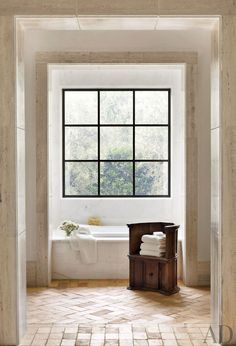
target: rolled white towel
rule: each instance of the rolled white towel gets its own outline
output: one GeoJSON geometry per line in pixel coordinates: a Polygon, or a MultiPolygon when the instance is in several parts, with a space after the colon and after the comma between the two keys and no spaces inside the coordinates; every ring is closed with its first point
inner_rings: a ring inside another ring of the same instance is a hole
{"type": "Polygon", "coordinates": [[[166,238],[164,234],[163,235],[163,236],[150,235],[146,234],[142,236],[142,239],[141,237],[142,242],[153,243],[153,244],[163,242],[161,241],[165,241],[166,238]]]}
{"type": "Polygon", "coordinates": [[[91,234],[90,228],[87,226],[80,226],[77,231],[77,232],[74,233],[81,234],[91,234]]]}
{"type": "Polygon", "coordinates": [[[152,256],[157,257],[164,257],[165,253],[165,252],[154,251],[150,251],[146,250],[145,252],[145,250],[141,250],[140,253],[140,255],[152,256]]]}
{"type": "Polygon", "coordinates": [[[159,244],[146,243],[142,243],[140,247],[142,249],[140,250],[155,251],[165,251],[166,249],[165,243],[161,245],[159,244]]]}

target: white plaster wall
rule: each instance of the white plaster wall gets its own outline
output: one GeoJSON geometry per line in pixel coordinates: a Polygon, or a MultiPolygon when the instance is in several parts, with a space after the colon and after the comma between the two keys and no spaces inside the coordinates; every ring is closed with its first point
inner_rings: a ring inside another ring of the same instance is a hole
{"type": "Polygon", "coordinates": [[[184,227],[185,182],[184,174],[184,66],[140,66],[136,65],[112,66],[99,66],[80,65],[63,68],[57,65],[50,68],[49,105],[49,148],[50,172],[49,176],[50,182],[50,220],[52,229],[56,229],[61,222],[66,219],[76,220],[80,223],[87,223],[88,217],[93,216],[99,216],[104,224],[111,225],[122,225],[134,222],[157,221],[172,221],[181,225],[181,231],[184,227]],[[63,87],[76,88],[102,87],[107,88],[111,87],[124,88],[134,87],[141,88],[171,88],[172,105],[171,138],[172,147],[171,164],[172,173],[171,186],[171,198],[103,198],[62,198],[62,176],[61,172],[62,162],[62,109],[61,96],[63,87]]]}
{"type": "MultiPolygon", "coordinates": [[[[199,148],[199,167],[198,171],[199,179],[199,216],[198,223],[199,227],[198,238],[198,259],[202,261],[207,261],[210,257],[210,146],[210,140],[209,136],[210,122],[210,34],[208,30],[194,30],[188,31],[83,31],[27,31],[25,37],[25,53],[26,93],[27,97],[26,102],[26,143],[27,167],[26,171],[27,185],[27,260],[35,260],[36,243],[35,234],[36,230],[35,209],[35,114],[35,73],[34,56],[36,51],[193,51],[198,52],[199,56],[199,131],[200,135],[199,148]]],[[[143,207],[139,204],[139,200],[135,200],[135,208],[137,215],[143,211],[143,207]]],[[[91,205],[97,202],[96,209],[97,213],[100,214],[101,201],[94,200],[91,205]]],[[[152,215],[156,215],[154,209],[152,215]]],[[[96,211],[93,208],[90,212],[96,211]]]]}

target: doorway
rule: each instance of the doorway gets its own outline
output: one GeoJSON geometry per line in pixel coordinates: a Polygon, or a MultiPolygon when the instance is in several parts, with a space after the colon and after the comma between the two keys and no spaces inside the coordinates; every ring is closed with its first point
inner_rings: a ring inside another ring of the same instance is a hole
{"type": "MultiPolygon", "coordinates": [[[[50,246],[48,245],[48,241],[49,237],[47,235],[47,238],[42,238],[42,232],[41,233],[39,232],[37,236],[40,241],[40,244],[38,241],[38,246],[41,248],[42,252],[37,252],[41,258],[42,261],[44,261],[44,264],[47,263],[47,266],[42,270],[42,266],[37,268],[37,265],[41,265],[40,264],[36,264],[36,273],[38,273],[39,274],[34,274],[36,283],[38,279],[38,285],[42,279],[42,277],[44,281],[46,285],[47,284],[50,273],[49,267],[50,260],[49,262],[50,254],[50,246]],[[48,255],[47,253],[45,257],[43,254],[44,250],[48,251],[48,255]]],[[[201,275],[202,281],[205,274],[206,275],[204,271],[205,269],[204,265],[202,262],[199,266],[196,267],[196,261],[191,261],[189,265],[189,272],[192,273],[192,277],[189,283],[193,282],[197,279],[193,277],[196,273],[196,272],[194,272],[193,268],[197,270],[197,272],[200,271],[199,267],[202,270],[201,275]]],[[[41,61],[38,66],[38,71],[41,70],[41,77],[43,74],[45,78],[45,67],[41,61]]],[[[42,214],[42,210],[39,209],[41,208],[37,208],[38,212],[37,217],[41,217],[45,219],[45,214],[42,214]]],[[[196,252],[192,251],[189,255],[191,257],[196,259],[196,252]]],[[[36,175],[37,173],[39,177],[40,176],[45,176],[41,174],[44,172],[37,169],[36,175]]],[[[37,196],[39,196],[42,191],[40,193],[40,187],[38,187],[37,190],[37,196]]],[[[41,125],[39,126],[43,125],[42,119],[40,117],[39,121],[41,125]]],[[[44,159],[45,161],[45,157],[41,155],[41,161],[42,159],[42,164],[44,159]]],[[[39,223],[42,231],[44,225],[43,227],[41,223],[39,223]]],[[[45,181],[41,181],[41,183],[45,184],[46,182],[45,181]]],[[[196,242],[196,238],[192,237],[192,241],[195,239],[196,242]]],[[[46,165],[42,165],[44,170],[46,165]]],[[[30,261],[32,266],[34,261],[30,261]]],[[[38,166],[40,163],[40,161],[37,161],[38,166]]],[[[45,136],[45,134],[44,130],[43,132],[43,136],[45,136]]],[[[42,106],[42,104],[38,103],[39,106],[42,106]]],[[[45,109],[43,109],[44,113],[45,109]]],[[[41,131],[41,135],[42,137],[42,133],[41,131]]],[[[45,141],[45,137],[43,137],[44,139],[45,141]]],[[[193,227],[190,228],[193,229],[193,227]]],[[[47,77],[46,80],[47,82],[47,77]]],[[[42,112],[42,107],[41,110],[42,112]]],[[[195,182],[196,184],[196,179],[195,182]]]]}

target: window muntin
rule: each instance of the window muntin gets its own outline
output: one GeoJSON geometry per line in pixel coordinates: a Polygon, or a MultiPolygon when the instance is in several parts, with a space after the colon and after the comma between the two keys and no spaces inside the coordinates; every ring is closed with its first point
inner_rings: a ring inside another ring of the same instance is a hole
{"type": "Polygon", "coordinates": [[[63,146],[62,150],[63,160],[63,197],[170,197],[170,139],[171,89],[63,89],[62,94],[63,112],[63,131],[62,138],[63,146]]]}

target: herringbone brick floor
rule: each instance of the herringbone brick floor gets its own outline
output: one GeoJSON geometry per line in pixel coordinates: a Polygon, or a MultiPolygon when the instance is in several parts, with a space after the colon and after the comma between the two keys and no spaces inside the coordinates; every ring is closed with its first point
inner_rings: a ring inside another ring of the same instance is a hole
{"type": "Polygon", "coordinates": [[[178,345],[209,345],[213,342],[210,336],[205,344],[203,341],[209,328],[210,316],[210,296],[208,288],[189,288],[180,284],[181,289],[179,293],[168,297],[155,292],[139,291],[131,291],[126,289],[128,281],[122,280],[98,280],[76,281],[62,280],[64,281],[53,281],[50,288],[29,288],[28,293],[28,329],[27,333],[20,346],[73,346],[77,345],[90,346],[119,346],[178,345]]]}

